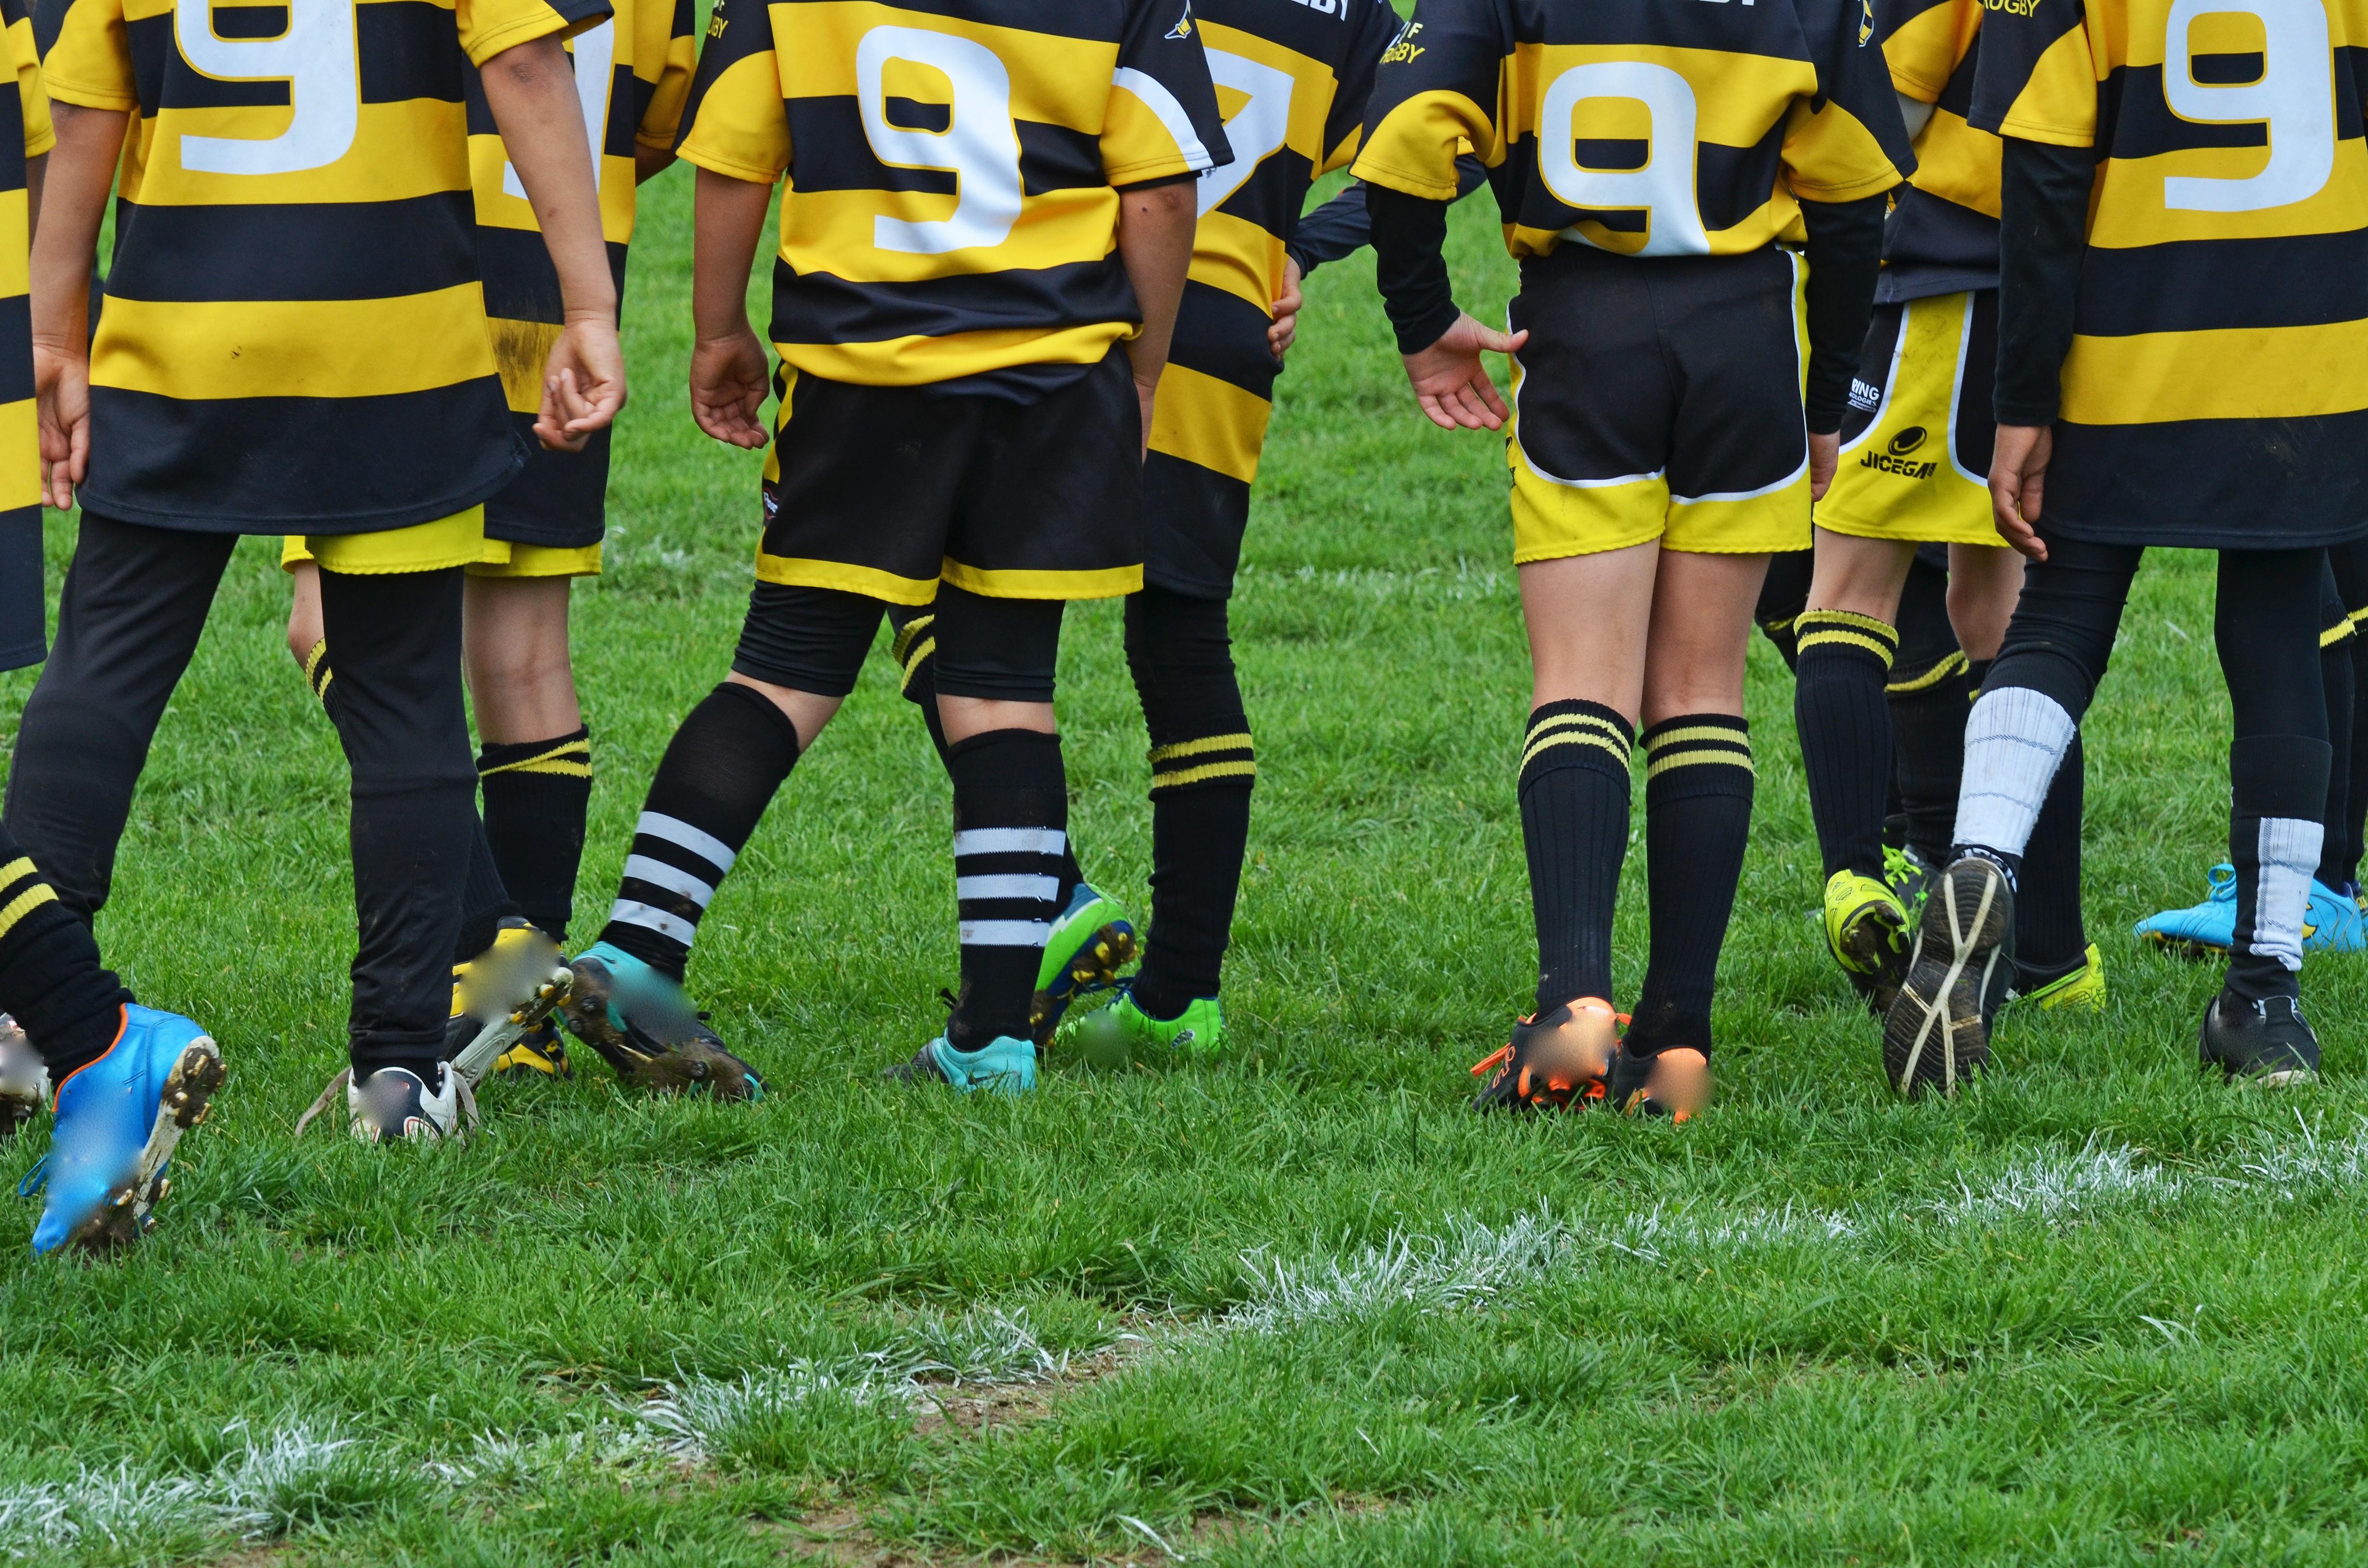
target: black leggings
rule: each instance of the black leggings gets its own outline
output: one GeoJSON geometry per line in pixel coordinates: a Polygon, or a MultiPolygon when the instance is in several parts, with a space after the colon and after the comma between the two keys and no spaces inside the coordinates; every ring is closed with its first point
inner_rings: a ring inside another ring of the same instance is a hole
{"type": "MultiPolygon", "coordinates": [[[[935,617],[928,634],[935,639],[936,688],[939,693],[988,699],[1050,703],[1053,699],[1064,600],[986,597],[945,582],[931,607],[915,613],[935,617]]],[[[843,698],[852,692],[886,606],[869,596],[828,588],[759,583],[755,589],[733,666],[735,674],[820,696],[843,698]]]]}
{"type": "MultiPolygon", "coordinates": [[[[2328,738],[2319,651],[2320,610],[2328,552],[2313,549],[2219,551],[2214,639],[2232,703],[2235,738],[2273,735],[2328,738]]],[[[2144,547],[2088,542],[2052,535],[2041,528],[2050,557],[2031,568],[1985,690],[2019,687],[2041,690],[2078,721],[2085,713],[2104,674],[2144,547]]]]}

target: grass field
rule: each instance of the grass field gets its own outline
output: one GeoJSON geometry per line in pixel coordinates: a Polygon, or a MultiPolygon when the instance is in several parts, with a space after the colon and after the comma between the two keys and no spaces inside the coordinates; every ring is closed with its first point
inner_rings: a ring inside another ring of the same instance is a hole
{"type": "MultiPolygon", "coordinates": [[[[2368,1559],[2368,1291],[2356,1203],[2368,1184],[2360,959],[2315,963],[2308,978],[2330,1074],[2307,1094],[2230,1093],[2196,1077],[2192,1029],[2216,977],[2140,952],[2130,922],[2196,893],[2225,835],[2225,724],[2201,558],[2163,551],[2144,574],[2089,739],[2088,903],[2113,992],[2100,1017],[2007,1017],[1998,1074],[1956,1105],[1899,1105],[1883,1089],[1873,1031],[1821,952],[1816,863],[1781,664],[1752,652],[1760,799],[1719,1011],[1721,1101],[1684,1129],[1596,1115],[1520,1123],[1469,1116],[1466,1066],[1497,1044],[1535,975],[1512,775],[1528,689],[1496,442],[1417,423],[1361,261],[1318,273],[1268,453],[1235,620],[1263,774],[1226,999],[1240,1049],[1226,1066],[1114,1078],[1054,1074],[1024,1103],[905,1091],[874,1075],[934,1031],[955,960],[943,778],[883,660],[778,802],[702,926],[692,983],[774,1089],[753,1109],[628,1098],[588,1051],[573,1085],[492,1087],[484,1133],[467,1148],[373,1152],[291,1126],[341,1058],[351,914],[339,753],[280,644],[287,592],[269,540],[245,545],[151,762],[101,935],[147,1001],[193,1013],[222,1040],[233,1076],[146,1247],[106,1267],[29,1260],[30,1203],[0,1210],[0,1556],[76,1562],[442,1563],[1074,1561],[1320,1563],[2317,1562],[2368,1559]]],[[[651,186],[629,313],[636,391],[620,440],[609,574],[579,596],[578,660],[599,767],[577,929],[598,927],[648,774],[677,720],[724,671],[746,597],[757,460],[705,442],[685,415],[688,176],[651,186]]],[[[1140,909],[1149,851],[1143,737],[1108,603],[1074,614],[1061,676],[1076,825],[1096,877],[1140,909]]],[[[1486,317],[1512,283],[1486,213],[1456,214],[1460,295],[1486,317]]],[[[1633,998],[1643,959],[1642,802],[1621,921],[1620,998],[1633,998]]],[[[30,675],[0,677],[0,735],[9,735],[30,675]]],[[[0,1155],[13,1183],[47,1141],[38,1130],[0,1155]]]]}

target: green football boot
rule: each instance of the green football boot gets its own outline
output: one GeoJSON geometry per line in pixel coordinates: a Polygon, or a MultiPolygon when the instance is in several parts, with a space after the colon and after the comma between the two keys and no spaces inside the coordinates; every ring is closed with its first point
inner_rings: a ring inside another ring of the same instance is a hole
{"type": "Polygon", "coordinates": [[[2099,1012],[2106,1009],[2107,989],[2100,951],[2096,944],[2090,943],[2080,965],[2026,992],[2019,993],[2015,1000],[2046,1010],[2066,1009],[2099,1012]]]}
{"type": "Polygon", "coordinates": [[[1221,1001],[1214,997],[1194,998],[1175,1019],[1160,1020],[1146,1014],[1129,994],[1111,1005],[1087,1016],[1072,1031],[1071,1043],[1081,1061],[1097,1069],[1117,1072],[1137,1062],[1171,1061],[1178,1057],[1207,1062],[1220,1057],[1225,1049],[1224,1028],[1221,1001]]]}
{"type": "Polygon", "coordinates": [[[1884,1017],[1898,993],[1907,966],[1912,929],[1899,898],[1884,882],[1844,869],[1828,879],[1824,896],[1824,925],[1829,950],[1873,1014],[1884,1017]]]}
{"type": "Polygon", "coordinates": [[[1049,1044],[1068,1007],[1081,995],[1110,988],[1118,981],[1118,971],[1137,956],[1140,945],[1133,924],[1121,906],[1088,883],[1078,882],[1068,903],[1053,922],[1044,949],[1030,1009],[1031,1034],[1037,1046],[1049,1044]]]}
{"type": "Polygon", "coordinates": [[[1920,919],[1924,902],[1937,869],[1912,846],[1898,848],[1885,846],[1884,881],[1901,905],[1911,932],[1920,919]]]}

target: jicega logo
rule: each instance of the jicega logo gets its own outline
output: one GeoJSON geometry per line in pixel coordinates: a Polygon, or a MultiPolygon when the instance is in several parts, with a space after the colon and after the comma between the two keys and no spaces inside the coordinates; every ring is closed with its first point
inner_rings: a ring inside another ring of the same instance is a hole
{"type": "Polygon", "coordinates": [[[1887,444],[1887,452],[1869,451],[1861,460],[1861,467],[1915,480],[1926,479],[1937,472],[1937,461],[1916,462],[1909,457],[1927,440],[1928,431],[1921,426],[1912,426],[1896,432],[1887,444]]]}

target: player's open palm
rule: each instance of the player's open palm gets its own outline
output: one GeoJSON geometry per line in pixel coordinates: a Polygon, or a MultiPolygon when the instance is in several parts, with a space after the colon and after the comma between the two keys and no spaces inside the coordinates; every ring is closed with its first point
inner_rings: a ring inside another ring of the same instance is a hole
{"type": "Polygon", "coordinates": [[[546,449],[580,451],[595,432],[610,426],[627,398],[622,356],[614,323],[604,312],[570,320],[554,341],[546,360],[543,392],[535,431],[546,449]]]}
{"type": "Polygon", "coordinates": [[[44,502],[62,510],[73,507],[74,489],[85,475],[89,444],[89,389],[87,358],[35,342],[33,354],[44,502]]]}
{"type": "Polygon", "coordinates": [[[1509,411],[1479,357],[1484,351],[1512,354],[1527,342],[1528,331],[1507,334],[1489,328],[1466,313],[1460,312],[1456,322],[1429,348],[1403,357],[1406,371],[1423,412],[1441,428],[1501,429],[1509,411]]]}
{"type": "Polygon", "coordinates": [[[715,439],[750,450],[764,447],[770,437],[758,416],[768,391],[768,365],[763,347],[744,320],[736,333],[717,339],[700,339],[694,346],[689,376],[692,414],[700,429],[715,439]]]}

